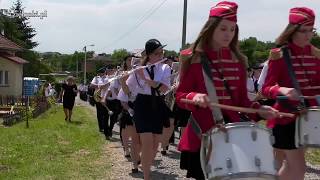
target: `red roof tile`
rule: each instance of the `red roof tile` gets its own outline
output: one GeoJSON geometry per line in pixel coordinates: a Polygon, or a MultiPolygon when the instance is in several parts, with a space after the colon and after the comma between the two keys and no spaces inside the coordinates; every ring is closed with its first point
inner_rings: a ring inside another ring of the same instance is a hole
{"type": "Polygon", "coordinates": [[[19,57],[15,56],[8,56],[2,55],[1,57],[6,59],[10,61],[12,61],[19,64],[24,64],[29,63],[29,62],[19,57]]]}
{"type": "Polygon", "coordinates": [[[0,51],[1,49],[10,50],[22,50],[22,47],[21,47],[15,43],[4,37],[5,36],[0,35],[0,51]]]}

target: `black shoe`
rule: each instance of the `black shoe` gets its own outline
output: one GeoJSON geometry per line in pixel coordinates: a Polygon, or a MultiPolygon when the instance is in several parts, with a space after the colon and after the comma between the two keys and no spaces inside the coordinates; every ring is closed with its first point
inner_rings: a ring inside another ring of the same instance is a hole
{"type": "Polygon", "coordinates": [[[124,158],[130,158],[131,157],[130,154],[128,154],[124,156],[126,157],[124,158]]]}
{"type": "Polygon", "coordinates": [[[141,160],[139,160],[138,162],[137,160],[137,165],[140,165],[141,164],[141,160]]]}
{"type": "Polygon", "coordinates": [[[163,155],[166,155],[168,153],[166,152],[168,151],[165,150],[161,151],[162,156],[163,155]]]}
{"type": "Polygon", "coordinates": [[[110,140],[110,137],[109,136],[105,136],[105,138],[106,140],[110,140]]]}
{"type": "Polygon", "coordinates": [[[133,170],[132,168],[132,173],[139,173],[139,172],[138,168],[134,168],[133,170]]]}

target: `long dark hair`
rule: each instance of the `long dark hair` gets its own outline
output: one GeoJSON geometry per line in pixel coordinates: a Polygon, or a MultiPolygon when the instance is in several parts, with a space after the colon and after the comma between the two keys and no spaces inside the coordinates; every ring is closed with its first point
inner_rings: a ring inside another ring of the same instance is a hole
{"type": "Polygon", "coordinates": [[[292,42],[292,37],[295,32],[297,32],[297,31],[300,27],[300,25],[298,25],[288,24],[285,29],[279,36],[276,40],[276,42],[275,42],[277,47],[280,47],[287,44],[287,43],[292,42]]]}
{"type": "Polygon", "coordinates": [[[126,62],[128,58],[129,58],[133,59],[131,58],[135,56],[132,55],[129,55],[123,58],[122,69],[125,71],[129,70],[128,69],[127,63],[126,62]]]}
{"type": "MultiPolygon", "coordinates": [[[[216,17],[209,17],[209,18],[203,27],[198,36],[195,42],[191,45],[192,55],[188,60],[182,61],[181,67],[181,71],[183,72],[188,69],[188,68],[191,63],[192,59],[199,55],[199,53],[204,52],[205,47],[209,44],[212,38],[212,36],[215,30],[218,26],[219,24],[222,20],[222,18],[216,17]]],[[[247,65],[247,59],[245,55],[240,52],[239,46],[239,42],[238,38],[239,34],[239,30],[238,25],[236,25],[235,34],[229,46],[229,47],[234,54],[237,58],[245,67],[246,69],[247,65]]]]}

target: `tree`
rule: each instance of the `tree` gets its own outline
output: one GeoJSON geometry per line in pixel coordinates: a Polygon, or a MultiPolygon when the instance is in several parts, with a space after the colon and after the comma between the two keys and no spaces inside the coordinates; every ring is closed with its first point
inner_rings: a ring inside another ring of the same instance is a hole
{"type": "Polygon", "coordinates": [[[178,53],[173,50],[165,50],[165,54],[164,52],[165,57],[171,56],[176,57],[178,56],[178,53]]]}
{"type": "Polygon", "coordinates": [[[18,42],[17,42],[18,44],[27,49],[32,49],[38,45],[39,44],[31,39],[36,35],[35,31],[36,33],[35,29],[30,26],[27,18],[23,16],[24,7],[22,7],[22,4],[20,0],[17,0],[15,4],[12,6],[11,10],[13,10],[14,14],[13,20],[14,20],[17,25],[19,30],[22,34],[22,35],[19,39],[24,43],[18,42]]]}
{"type": "Polygon", "coordinates": [[[311,43],[318,48],[320,48],[320,37],[318,33],[315,33],[315,36],[312,38],[311,43]]]}
{"type": "Polygon", "coordinates": [[[250,37],[247,39],[243,39],[245,40],[240,41],[240,48],[245,55],[246,55],[248,59],[248,63],[250,67],[251,66],[255,64],[256,63],[256,59],[254,58],[254,54],[256,50],[258,42],[256,38],[254,37],[250,37]]]}
{"type": "Polygon", "coordinates": [[[127,56],[129,55],[129,52],[125,49],[116,49],[118,50],[114,50],[111,56],[112,61],[113,59],[114,64],[121,64],[122,60],[127,56]]]}
{"type": "Polygon", "coordinates": [[[3,14],[0,14],[0,31],[3,32],[5,37],[12,41],[17,43],[18,44],[23,44],[23,41],[21,40],[22,36],[22,32],[19,30],[18,26],[13,19],[13,18],[7,16],[3,14]]]}

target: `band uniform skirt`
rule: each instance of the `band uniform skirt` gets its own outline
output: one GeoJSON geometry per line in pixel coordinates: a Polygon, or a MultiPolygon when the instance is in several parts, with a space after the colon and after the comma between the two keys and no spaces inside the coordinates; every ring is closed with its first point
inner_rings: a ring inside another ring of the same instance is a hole
{"type": "MultiPolygon", "coordinates": [[[[128,126],[132,126],[134,124],[133,121],[133,117],[131,116],[130,115],[128,111],[123,108],[118,118],[120,123],[120,128],[123,129],[127,127],[128,126]]],[[[133,109],[133,104],[134,103],[130,102],[129,101],[128,106],[133,109]]]]}
{"type": "Polygon", "coordinates": [[[174,117],[176,122],[175,122],[178,128],[179,127],[186,127],[191,114],[191,111],[185,110],[187,109],[183,109],[179,107],[178,106],[175,102],[174,108],[173,106],[174,117]]]}
{"type": "Polygon", "coordinates": [[[274,148],[290,150],[294,149],[298,149],[297,148],[295,145],[295,126],[296,122],[294,121],[293,121],[288,124],[284,125],[277,124],[272,130],[273,135],[275,139],[275,143],[273,145],[274,148]]]}
{"type": "Polygon", "coordinates": [[[182,151],[180,155],[180,169],[187,170],[187,174],[186,177],[189,178],[193,178],[197,180],[203,180],[205,179],[204,176],[201,166],[200,159],[200,151],[196,152],[194,152],[182,151]]]}
{"type": "Polygon", "coordinates": [[[169,115],[163,98],[162,96],[154,96],[150,95],[138,94],[134,103],[134,113],[133,120],[135,124],[137,132],[138,133],[145,133],[162,134],[163,126],[164,128],[164,123],[166,119],[169,119],[169,115]]]}

